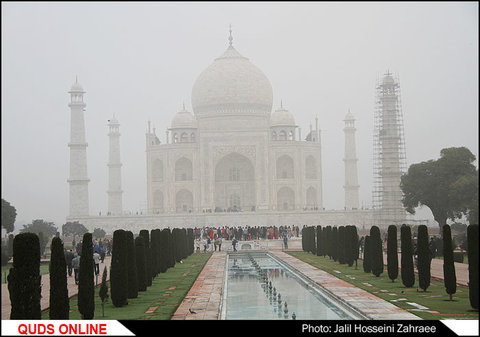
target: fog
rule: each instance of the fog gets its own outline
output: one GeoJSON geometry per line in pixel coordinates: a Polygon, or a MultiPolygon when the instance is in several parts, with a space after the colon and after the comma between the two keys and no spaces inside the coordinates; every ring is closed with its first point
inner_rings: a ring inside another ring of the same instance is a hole
{"type": "MultiPolygon", "coordinates": [[[[318,115],[321,132],[324,208],[329,209],[344,209],[344,118],[350,108],[356,119],[356,136],[361,206],[370,207],[372,200],[373,123],[376,81],[388,70],[399,78],[401,88],[407,165],[438,158],[442,148],[465,146],[478,156],[478,3],[270,3],[2,3],[2,196],[17,209],[16,230],[35,219],[53,221],[60,228],[68,213],[69,138],[70,126],[69,91],[77,76],[86,93],[85,123],[86,127],[90,206],[90,214],[107,211],[108,157],[107,121],[114,113],[120,124],[123,200],[124,211],[146,209],[146,169],[145,134],[148,119],[152,122],[162,143],[174,115],[183,105],[191,112],[191,90],[196,77],[228,48],[229,24],[232,25],[234,48],[264,72],[273,87],[273,111],[283,104],[295,117],[304,138],[318,115]]],[[[418,216],[431,217],[429,210],[422,210],[418,216]]]]}

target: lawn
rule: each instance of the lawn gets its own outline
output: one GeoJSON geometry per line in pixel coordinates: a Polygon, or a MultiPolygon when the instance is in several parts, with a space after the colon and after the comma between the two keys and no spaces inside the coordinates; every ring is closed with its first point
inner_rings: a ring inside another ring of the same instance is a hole
{"type": "MultiPolygon", "coordinates": [[[[9,270],[12,266],[10,263],[9,265],[3,266],[1,268],[2,275],[1,276],[2,280],[2,284],[7,283],[7,278],[9,271],[9,270]]],[[[48,274],[49,272],[49,263],[41,263],[40,266],[40,273],[41,275],[48,274]]]]}
{"type": "Polygon", "coordinates": [[[364,273],[361,259],[358,262],[358,269],[355,271],[355,265],[349,268],[347,264],[342,265],[326,257],[321,257],[305,252],[289,252],[289,254],[297,258],[329,273],[345,281],[369,292],[379,297],[424,319],[430,320],[449,319],[479,319],[478,311],[475,311],[471,308],[469,300],[469,291],[467,287],[457,285],[457,291],[453,297],[453,301],[449,301],[449,296],[446,294],[443,282],[437,281],[432,279],[430,286],[425,293],[417,288],[418,284],[418,276],[417,274],[414,288],[406,288],[401,281],[400,270],[399,276],[393,283],[388,277],[386,266],[384,272],[379,277],[375,277],[372,273],[364,273]],[[419,304],[427,309],[410,305],[407,302],[419,304]]]}
{"type": "MultiPolygon", "coordinates": [[[[169,320],[188,292],[211,255],[211,253],[201,253],[199,254],[193,254],[182,261],[184,263],[176,263],[174,267],[167,270],[167,272],[159,274],[153,281],[151,286],[147,288],[147,291],[140,292],[137,298],[127,300],[129,304],[122,307],[114,307],[110,299],[106,303],[104,308],[106,316],[102,317],[102,310],[100,298],[98,294],[100,285],[95,288],[95,319],[142,320],[169,320]],[[152,313],[145,313],[150,310],[152,313]]],[[[70,299],[70,319],[81,319],[77,304],[79,299],[75,296],[70,299]]],[[[48,310],[42,311],[42,319],[48,319],[48,310]]]]}

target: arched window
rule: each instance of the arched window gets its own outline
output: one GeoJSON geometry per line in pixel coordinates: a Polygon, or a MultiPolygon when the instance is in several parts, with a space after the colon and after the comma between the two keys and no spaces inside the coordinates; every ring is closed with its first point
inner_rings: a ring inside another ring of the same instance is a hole
{"type": "Polygon", "coordinates": [[[181,134],[181,139],[179,140],[183,143],[187,142],[188,141],[188,137],[187,132],[186,134],[185,132],[181,134]]]}
{"type": "Polygon", "coordinates": [[[283,130],[281,131],[280,131],[279,135],[279,139],[280,141],[285,140],[287,140],[287,135],[285,131],[283,130]]]}
{"type": "Polygon", "coordinates": [[[317,172],[316,165],[316,161],[314,157],[310,155],[310,156],[307,157],[305,161],[305,178],[308,179],[317,179],[317,172]]]}
{"type": "Polygon", "coordinates": [[[154,163],[153,161],[152,174],[152,181],[163,181],[163,162],[159,159],[155,159],[154,163]]]}
{"type": "Polygon", "coordinates": [[[272,133],[272,140],[276,141],[277,139],[277,134],[274,130],[272,133]]]}
{"type": "Polygon", "coordinates": [[[154,193],[153,198],[153,211],[155,214],[159,213],[163,213],[164,209],[163,200],[163,195],[162,191],[158,190],[157,189],[154,193]]]}
{"type": "Polygon", "coordinates": [[[277,209],[280,210],[294,210],[295,208],[295,195],[293,190],[289,187],[283,187],[278,190],[277,195],[277,209]]]}
{"type": "Polygon", "coordinates": [[[293,179],[294,177],[294,165],[293,160],[290,156],[286,155],[284,155],[277,159],[276,170],[276,175],[277,179],[293,179]]]}
{"type": "Polygon", "coordinates": [[[176,161],[175,166],[175,181],[190,181],[193,179],[193,175],[192,162],[188,159],[184,157],[181,158],[176,161]]]}
{"type": "Polygon", "coordinates": [[[294,140],[293,131],[289,131],[288,136],[288,140],[294,140]]]}
{"type": "Polygon", "coordinates": [[[315,209],[317,206],[317,192],[315,188],[311,186],[311,187],[308,188],[306,192],[306,205],[308,209],[315,209]]]}
{"type": "Polygon", "coordinates": [[[173,143],[178,143],[179,139],[178,140],[178,135],[179,134],[175,133],[173,135],[173,143]]]}
{"type": "Polygon", "coordinates": [[[184,189],[183,189],[176,193],[176,212],[179,213],[183,213],[192,212],[193,210],[193,195],[191,191],[184,189]]]}

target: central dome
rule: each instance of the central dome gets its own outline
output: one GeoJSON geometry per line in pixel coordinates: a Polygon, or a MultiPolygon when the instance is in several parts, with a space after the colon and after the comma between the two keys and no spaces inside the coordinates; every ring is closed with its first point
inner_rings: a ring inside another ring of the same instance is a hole
{"type": "Polygon", "coordinates": [[[230,45],[226,51],[201,73],[193,85],[192,94],[192,104],[193,110],[196,115],[223,115],[239,113],[254,114],[263,114],[270,113],[272,107],[273,95],[271,84],[268,79],[261,70],[240,54],[230,45]]]}

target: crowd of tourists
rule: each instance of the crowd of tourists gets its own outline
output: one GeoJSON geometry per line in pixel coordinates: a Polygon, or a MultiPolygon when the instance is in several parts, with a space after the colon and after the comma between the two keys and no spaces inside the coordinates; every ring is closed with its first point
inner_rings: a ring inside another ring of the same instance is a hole
{"type": "MultiPolygon", "coordinates": [[[[71,243],[74,248],[69,250],[65,249],[65,258],[67,266],[68,276],[72,278],[72,273],[75,280],[75,284],[78,284],[79,279],[80,259],[81,257],[82,243],[81,239],[77,244],[75,240],[71,243]]],[[[99,276],[100,270],[99,265],[104,262],[105,256],[111,255],[112,245],[111,240],[105,239],[104,240],[100,239],[101,240],[94,240],[93,245],[93,251],[94,269],[95,275],[99,276]]]]}

